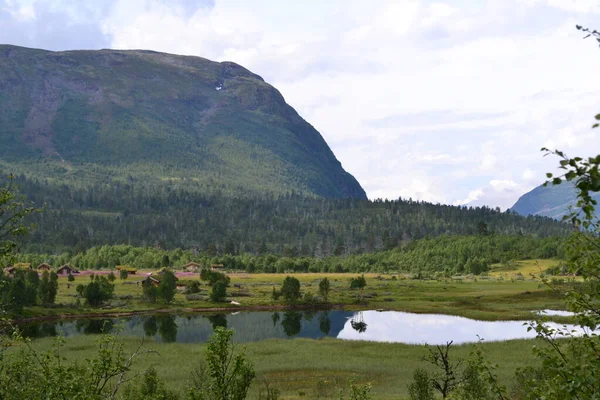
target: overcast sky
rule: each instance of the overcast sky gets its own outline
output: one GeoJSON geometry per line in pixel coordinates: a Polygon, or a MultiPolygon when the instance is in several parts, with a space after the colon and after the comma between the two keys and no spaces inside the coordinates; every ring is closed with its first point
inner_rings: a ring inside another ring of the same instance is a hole
{"type": "Polygon", "coordinates": [[[594,39],[582,40],[583,35],[574,28],[578,24],[600,29],[600,0],[455,0],[451,1],[383,0],[248,1],[244,0],[0,0],[0,43],[55,50],[112,48],[125,49],[147,49],[237,62],[255,72],[280,90],[289,104],[319,130],[345,168],[359,180],[370,198],[409,198],[452,204],[469,204],[510,207],[520,195],[539,185],[558,162],[555,157],[542,157],[541,146],[561,149],[572,155],[590,156],[600,153],[600,130],[590,130],[594,115],[600,112],[600,48],[594,39]]]}

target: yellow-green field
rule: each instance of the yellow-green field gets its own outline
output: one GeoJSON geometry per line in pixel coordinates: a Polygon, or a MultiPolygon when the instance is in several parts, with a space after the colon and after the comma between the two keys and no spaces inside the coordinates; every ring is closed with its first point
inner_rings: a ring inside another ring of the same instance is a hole
{"type": "Polygon", "coordinates": [[[519,276],[519,274],[527,278],[531,278],[533,276],[539,277],[545,271],[550,268],[558,265],[561,261],[555,260],[540,259],[538,260],[525,260],[515,261],[514,265],[507,268],[497,264],[493,265],[488,275],[492,277],[498,278],[502,277],[506,279],[513,279],[519,276]]]}
{"type": "MultiPolygon", "coordinates": [[[[83,304],[77,305],[76,285],[89,282],[89,276],[77,276],[74,282],[68,282],[66,277],[60,277],[57,302],[65,306],[54,308],[33,308],[26,310],[26,316],[63,315],[73,314],[134,312],[157,310],[169,310],[175,312],[206,310],[217,308],[237,308],[229,302],[234,299],[247,309],[258,309],[284,307],[283,300],[273,301],[271,297],[273,288],[278,289],[286,276],[293,275],[301,282],[303,293],[309,292],[317,296],[319,280],[326,277],[332,282],[328,305],[353,309],[380,309],[428,313],[442,313],[488,320],[511,319],[528,319],[531,315],[529,311],[548,308],[559,309],[564,307],[560,296],[545,286],[540,280],[529,277],[523,272],[523,278],[506,277],[506,272],[493,271],[490,276],[470,277],[457,277],[439,280],[413,280],[401,275],[388,275],[366,274],[367,286],[364,291],[365,297],[363,302],[357,303],[358,292],[349,289],[349,280],[357,274],[319,274],[315,273],[295,274],[230,274],[232,286],[228,289],[228,302],[214,303],[206,300],[188,300],[182,292],[178,293],[171,304],[144,302],[141,298],[142,286],[135,283],[152,271],[141,271],[136,275],[130,275],[127,280],[115,280],[115,297],[110,304],[100,308],[90,308],[83,304]]],[[[518,271],[531,271],[538,265],[549,266],[555,261],[542,260],[538,262],[521,262],[518,271]]],[[[200,296],[208,296],[211,288],[203,284],[200,296]]],[[[198,274],[180,277],[180,281],[198,279],[198,274]]]]}

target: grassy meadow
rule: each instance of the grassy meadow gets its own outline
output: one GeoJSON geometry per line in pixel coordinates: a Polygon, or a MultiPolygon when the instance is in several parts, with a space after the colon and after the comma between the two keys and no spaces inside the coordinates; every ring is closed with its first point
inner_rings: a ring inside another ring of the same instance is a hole
{"type": "MultiPolygon", "coordinates": [[[[503,266],[497,266],[485,276],[467,276],[433,280],[417,280],[401,274],[390,275],[364,274],[367,281],[364,302],[357,302],[357,291],[349,290],[349,280],[358,274],[312,273],[290,274],[229,274],[232,283],[228,290],[228,300],[236,300],[245,308],[254,309],[284,307],[283,301],[272,301],[272,288],[279,289],[285,276],[292,275],[299,279],[303,293],[309,292],[317,296],[319,280],[327,277],[331,283],[329,304],[351,310],[378,309],[458,315],[482,320],[530,319],[532,310],[565,308],[560,296],[543,284],[540,279],[530,275],[538,273],[556,264],[554,260],[529,260],[515,263],[509,271],[503,266]]],[[[407,385],[411,382],[414,370],[419,367],[430,368],[421,358],[427,354],[426,346],[331,339],[296,339],[272,339],[236,345],[238,349],[244,348],[255,366],[257,377],[251,389],[249,398],[256,398],[265,381],[282,392],[282,399],[323,399],[336,398],[339,389],[347,387],[350,380],[372,384],[373,399],[408,399],[407,385]]],[[[157,303],[151,304],[141,301],[142,286],[137,284],[149,271],[140,271],[124,280],[115,279],[115,296],[109,306],[95,309],[76,305],[76,285],[89,282],[89,275],[78,275],[72,283],[60,276],[57,302],[62,305],[54,309],[37,308],[26,310],[29,315],[57,315],[145,311],[194,312],[219,308],[234,308],[230,303],[214,303],[204,300],[189,300],[179,291],[171,304],[157,303]]],[[[184,395],[191,378],[191,374],[204,355],[204,344],[160,343],[151,340],[144,343],[144,349],[156,351],[139,359],[133,370],[142,370],[153,365],[168,387],[184,395]]],[[[510,388],[516,369],[534,362],[532,347],[538,340],[510,340],[512,341],[483,343],[483,349],[490,362],[499,364],[498,375],[501,383],[510,388]]],[[[94,356],[96,335],[68,337],[61,352],[70,361],[82,362],[94,356]]],[[[453,357],[464,358],[474,349],[472,344],[453,346],[453,357]]],[[[47,350],[53,341],[52,337],[33,340],[32,346],[39,350],[47,350]]],[[[126,349],[131,352],[139,345],[141,338],[122,336],[126,349]]],[[[198,278],[198,274],[179,274],[179,283],[198,278]]],[[[210,288],[203,283],[200,295],[208,295],[210,288]]],[[[560,322],[568,318],[553,317],[560,322]]]]}
{"type": "MultiPolygon", "coordinates": [[[[141,299],[142,287],[140,282],[149,271],[140,271],[124,280],[117,278],[115,282],[115,295],[110,304],[99,308],[92,308],[77,303],[76,285],[89,283],[89,275],[77,275],[74,282],[68,282],[66,277],[59,277],[59,289],[56,302],[60,305],[54,308],[33,307],[25,311],[26,317],[77,314],[95,314],[160,310],[177,312],[206,311],[216,308],[235,309],[241,307],[248,309],[285,307],[282,300],[274,301],[271,296],[273,289],[279,289],[285,277],[289,275],[295,276],[301,283],[301,291],[318,296],[318,282],[325,277],[329,279],[331,286],[328,303],[334,307],[352,309],[379,309],[425,313],[436,313],[456,315],[483,320],[524,319],[531,318],[531,310],[546,309],[560,309],[564,307],[560,295],[548,288],[540,279],[529,276],[533,272],[538,272],[553,265],[557,261],[549,260],[530,260],[518,262],[514,270],[493,269],[487,276],[470,276],[431,280],[417,280],[401,274],[391,275],[365,274],[367,282],[363,301],[357,302],[358,291],[349,289],[349,280],[358,274],[338,273],[258,274],[232,273],[227,302],[215,303],[206,300],[211,288],[204,283],[197,299],[188,300],[182,290],[177,293],[172,303],[148,303],[141,299]],[[239,302],[241,306],[230,305],[231,300],[239,302]]],[[[198,274],[181,274],[178,282],[182,284],[189,280],[198,280],[198,274]]]]}
{"type": "MultiPolygon", "coordinates": [[[[245,348],[248,356],[254,363],[257,375],[250,392],[249,399],[255,399],[265,380],[281,391],[282,399],[326,399],[335,398],[339,388],[346,388],[351,378],[360,383],[372,383],[372,394],[374,399],[402,399],[408,397],[407,386],[411,381],[413,372],[418,367],[428,368],[427,364],[420,359],[428,352],[424,346],[327,339],[320,340],[302,339],[280,340],[274,339],[238,345],[237,350],[245,348]]],[[[140,358],[134,368],[138,370],[153,366],[170,388],[184,394],[192,372],[204,355],[204,345],[175,343],[164,344],[149,342],[143,345],[145,350],[155,350],[158,354],[150,354],[140,358]]],[[[498,376],[502,384],[511,387],[515,370],[534,361],[531,349],[535,340],[512,340],[514,341],[486,343],[482,345],[485,353],[491,362],[499,364],[498,376]]],[[[68,339],[61,353],[71,361],[83,362],[94,355],[95,347],[94,336],[78,336],[68,339]]],[[[450,350],[453,357],[466,358],[473,349],[473,345],[459,345],[450,350]]],[[[124,338],[126,349],[131,351],[139,345],[140,339],[124,338]]],[[[52,339],[47,338],[34,341],[34,347],[41,349],[49,347],[52,339]]]]}

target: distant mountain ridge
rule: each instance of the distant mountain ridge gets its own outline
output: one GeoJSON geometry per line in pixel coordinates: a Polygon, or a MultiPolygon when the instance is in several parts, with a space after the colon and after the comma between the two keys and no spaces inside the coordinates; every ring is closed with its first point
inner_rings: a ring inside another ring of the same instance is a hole
{"type": "MultiPolygon", "coordinates": [[[[527,193],[521,196],[515,204],[510,209],[524,216],[531,215],[545,216],[556,219],[560,219],[569,213],[569,207],[577,204],[577,192],[574,182],[564,182],[558,185],[539,186],[527,193]]],[[[596,193],[592,197],[600,202],[600,193],[596,193]]]]}
{"type": "Polygon", "coordinates": [[[142,50],[61,51],[55,52],[0,44],[0,169],[27,174],[59,182],[98,183],[147,181],[184,183],[187,189],[283,194],[292,192],[328,197],[366,199],[366,194],[354,177],[345,171],[319,132],[286,103],[282,95],[259,76],[232,62],[215,62],[199,57],[182,56],[142,50]]]}

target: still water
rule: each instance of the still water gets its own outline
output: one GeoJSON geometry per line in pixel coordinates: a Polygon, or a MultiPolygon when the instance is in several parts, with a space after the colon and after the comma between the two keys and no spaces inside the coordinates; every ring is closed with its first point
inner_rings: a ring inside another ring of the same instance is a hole
{"type": "MultiPolygon", "coordinates": [[[[60,335],[67,337],[105,332],[119,332],[123,336],[147,337],[162,342],[203,343],[210,337],[217,325],[235,329],[235,340],[240,343],[276,338],[293,338],[297,337],[317,339],[325,337],[330,337],[348,340],[358,340],[415,344],[442,344],[451,340],[456,344],[474,342],[480,337],[487,341],[500,341],[535,337],[535,332],[527,332],[526,321],[481,321],[455,316],[432,314],[419,314],[390,311],[370,311],[354,312],[334,310],[326,311],[247,312],[213,315],[177,315],[139,316],[116,319],[84,319],[35,324],[20,327],[24,335],[33,338],[60,335]]],[[[556,328],[564,325],[550,322],[551,327],[556,328]]],[[[567,325],[567,329],[577,329],[572,326],[567,325]]]]}

